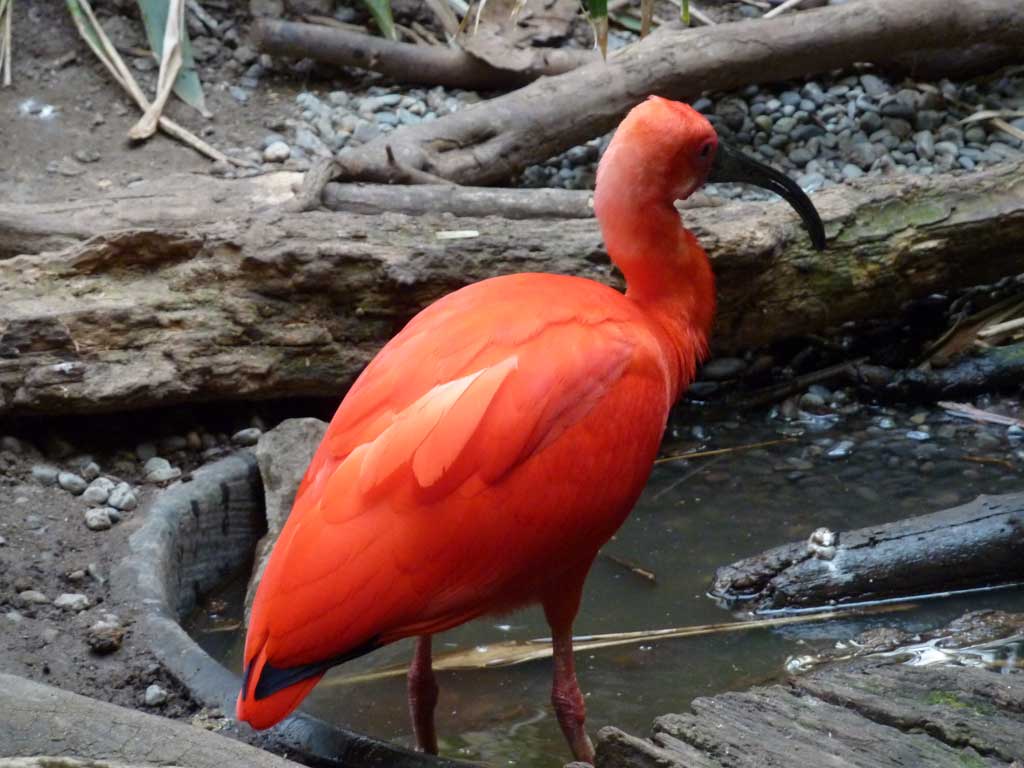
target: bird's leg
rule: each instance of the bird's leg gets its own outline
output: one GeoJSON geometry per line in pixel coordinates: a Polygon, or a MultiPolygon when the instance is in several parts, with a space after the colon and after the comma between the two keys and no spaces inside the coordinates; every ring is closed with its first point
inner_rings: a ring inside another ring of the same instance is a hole
{"type": "Polygon", "coordinates": [[[424,635],[417,638],[413,659],[408,674],[408,691],[410,712],[418,749],[426,753],[436,755],[438,751],[436,730],[434,720],[434,713],[438,698],[438,687],[432,666],[431,635],[424,635]]]}
{"type": "Polygon", "coordinates": [[[559,723],[576,760],[594,764],[594,748],[585,730],[585,704],[576,677],[572,641],[572,623],[578,609],[584,579],[590,563],[573,580],[572,584],[561,583],[562,591],[544,601],[545,614],[552,630],[554,670],[551,700],[559,723]]]}

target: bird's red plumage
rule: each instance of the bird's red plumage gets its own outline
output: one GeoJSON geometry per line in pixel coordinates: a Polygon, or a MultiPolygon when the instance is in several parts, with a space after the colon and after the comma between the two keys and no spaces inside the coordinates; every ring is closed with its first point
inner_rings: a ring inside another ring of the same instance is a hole
{"type": "MultiPolygon", "coordinates": [[[[483,614],[504,611],[535,601],[564,604],[574,614],[576,598],[553,599],[569,577],[575,590],[597,552],[627,516],[648,477],[671,406],[704,352],[714,298],[710,266],[695,240],[682,230],[670,202],[642,227],[666,227],[660,241],[668,251],[645,265],[637,253],[613,255],[639,293],[625,295],[595,282],[567,276],[524,274],[491,279],[453,292],[420,313],[373,360],[343,400],[303,480],[292,511],[271,556],[254,601],[245,650],[246,683],[238,702],[238,716],[259,728],[271,725],[293,710],[323,672],[260,698],[255,690],[265,664],[279,670],[326,662],[368,645],[437,632],[483,614]]],[[[630,221],[619,221],[605,237],[628,241],[630,221]]]]}

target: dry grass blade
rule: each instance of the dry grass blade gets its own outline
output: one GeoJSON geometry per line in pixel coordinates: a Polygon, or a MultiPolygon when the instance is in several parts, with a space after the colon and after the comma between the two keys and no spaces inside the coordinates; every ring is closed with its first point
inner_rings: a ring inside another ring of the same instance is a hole
{"type": "Polygon", "coordinates": [[[773,440],[741,445],[725,448],[694,452],[669,456],[657,459],[654,463],[659,464],[675,461],[715,456],[739,452],[786,443],[796,442],[796,438],[782,438],[773,440]]]}
{"type": "Polygon", "coordinates": [[[181,43],[184,32],[185,18],[185,0],[170,0],[166,26],[164,33],[162,52],[155,98],[138,122],[129,131],[129,137],[137,141],[147,139],[156,132],[161,114],[170,95],[183,63],[181,43]]]}
{"type": "MultiPolygon", "coordinates": [[[[126,90],[143,112],[149,107],[149,102],[99,23],[87,0],[65,0],[80,34],[120,86],[126,90]]],[[[163,131],[211,159],[227,163],[244,164],[225,155],[181,126],[164,116],[160,116],[158,124],[163,131]]]]}
{"type": "Polygon", "coordinates": [[[963,460],[974,463],[996,465],[1001,466],[1007,469],[1011,470],[1015,469],[1014,464],[1008,460],[994,457],[978,456],[967,455],[962,457],[963,460]]]}
{"type": "Polygon", "coordinates": [[[978,332],[979,337],[985,339],[998,336],[1002,336],[1024,328],[1024,317],[1021,317],[1003,322],[991,324],[987,326],[978,332]]]}
{"type": "Polygon", "coordinates": [[[640,33],[641,37],[646,37],[651,31],[654,7],[654,0],[641,0],[641,24],[640,33]]]}
{"type": "Polygon", "coordinates": [[[998,118],[1009,118],[1024,117],[1024,110],[980,110],[959,121],[961,125],[998,118]]]}
{"type": "Polygon", "coordinates": [[[935,363],[947,363],[952,359],[966,350],[977,344],[983,330],[1003,321],[1024,309],[1024,304],[1019,295],[1006,298],[968,317],[960,317],[953,324],[939,339],[926,350],[917,368],[924,368],[935,363]]]}
{"type": "Polygon", "coordinates": [[[1024,142],[1024,130],[1020,129],[1002,119],[1001,117],[994,117],[989,119],[991,123],[1002,131],[1024,142]]]}
{"type": "MultiPolygon", "coordinates": [[[[909,610],[917,606],[913,604],[894,604],[875,607],[869,610],[859,609],[828,611],[800,615],[684,627],[582,636],[575,637],[573,644],[574,654],[614,647],[690,637],[756,630],[798,624],[849,618],[855,616],[909,610]]],[[[479,646],[440,655],[433,659],[434,671],[469,671],[507,667],[552,657],[552,647],[550,638],[525,641],[511,641],[479,646]]],[[[330,679],[321,683],[321,687],[333,687],[366,682],[404,675],[407,669],[405,665],[395,665],[368,673],[330,679]]]]}
{"type": "Polygon", "coordinates": [[[4,87],[9,87],[12,83],[12,21],[14,0],[0,0],[0,49],[0,73],[2,73],[2,83],[4,87]]]}
{"type": "Polygon", "coordinates": [[[460,23],[458,18],[447,0],[426,0],[425,5],[430,9],[434,16],[441,25],[448,39],[453,40],[458,34],[460,27],[460,23]]]}
{"type": "MultiPolygon", "coordinates": [[[[684,9],[682,0],[671,0],[675,5],[680,6],[681,14],[684,13],[689,17],[690,15],[699,22],[706,26],[714,26],[717,22],[706,13],[691,2],[688,5],[688,9],[684,9]]],[[[688,17],[685,23],[689,25],[688,17]]]]}
{"type": "Polygon", "coordinates": [[[1006,426],[1019,426],[1024,427],[1024,420],[984,410],[969,404],[946,401],[941,401],[937,404],[951,415],[979,422],[996,424],[1006,426]]]}
{"type": "Polygon", "coordinates": [[[767,19],[772,18],[792,9],[796,8],[804,2],[804,0],[785,0],[787,1],[773,9],[763,14],[762,18],[767,19]]]}

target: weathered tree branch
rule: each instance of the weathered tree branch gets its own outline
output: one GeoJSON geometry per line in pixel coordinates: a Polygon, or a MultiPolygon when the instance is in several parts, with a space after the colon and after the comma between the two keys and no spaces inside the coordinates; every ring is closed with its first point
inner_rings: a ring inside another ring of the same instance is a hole
{"type": "Polygon", "coordinates": [[[835,542],[802,542],[787,544],[717,570],[711,593],[726,602],[741,604],[746,609],[772,609],[816,607],[1003,584],[1024,580],[1024,493],[983,497],[958,507],[869,528],[835,534],[835,542]]]}
{"type": "MultiPolygon", "coordinates": [[[[182,175],[107,197],[66,204],[0,205],[0,414],[112,411],[185,401],[301,395],[337,397],[379,347],[420,308],[448,291],[496,274],[526,271],[561,272],[615,283],[594,219],[525,219],[440,215],[289,213],[279,205],[291,199],[295,173],[235,181],[182,175]]],[[[971,175],[872,179],[859,186],[828,189],[815,196],[829,235],[829,249],[814,253],[794,214],[782,203],[733,203],[687,210],[683,216],[713,257],[720,304],[712,346],[723,352],[825,330],[847,320],[895,313],[907,299],[1018,273],[1024,242],[1024,177],[1020,165],[1010,164],[971,175]]]]}
{"type": "Polygon", "coordinates": [[[909,54],[945,47],[952,38],[965,47],[977,42],[1003,46],[1024,46],[1024,6],[1010,0],[973,0],[969,3],[950,4],[944,0],[862,0],[852,3],[807,11],[770,20],[755,20],[694,29],[663,28],[643,41],[610,55],[608,61],[590,64],[563,75],[540,79],[521,89],[431,122],[401,128],[356,149],[344,149],[338,156],[341,179],[398,182],[409,179],[402,169],[413,169],[462,184],[488,184],[511,178],[528,166],[611,130],[630,107],[651,93],[688,101],[704,90],[725,90],[753,83],[771,82],[825,71],[857,62],[886,62],[909,54]]]}
{"type": "Polygon", "coordinates": [[[540,77],[562,74],[596,58],[592,51],[548,48],[532,51],[527,66],[516,69],[500,68],[460,48],[421,45],[392,41],[339,28],[269,19],[256,20],[253,26],[254,45],[267,54],[300,58],[307,57],[329,64],[358,67],[378,72],[402,82],[478,90],[500,90],[520,87],[540,77]]]}

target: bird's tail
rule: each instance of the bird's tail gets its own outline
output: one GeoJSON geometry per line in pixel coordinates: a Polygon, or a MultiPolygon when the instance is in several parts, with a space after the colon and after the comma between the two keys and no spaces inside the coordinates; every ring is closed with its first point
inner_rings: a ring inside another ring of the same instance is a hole
{"type": "Polygon", "coordinates": [[[277,669],[268,663],[265,649],[261,648],[258,653],[245,667],[242,686],[236,705],[236,716],[239,721],[245,721],[258,730],[269,728],[287,716],[296,708],[323,676],[328,667],[320,665],[310,665],[288,669],[277,669]]]}

